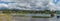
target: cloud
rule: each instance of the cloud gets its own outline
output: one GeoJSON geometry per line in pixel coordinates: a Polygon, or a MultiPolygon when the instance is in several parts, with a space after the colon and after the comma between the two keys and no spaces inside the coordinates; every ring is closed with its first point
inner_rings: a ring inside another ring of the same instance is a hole
{"type": "MultiPolygon", "coordinates": [[[[16,9],[27,10],[44,10],[46,6],[47,5],[43,3],[47,3],[47,0],[46,2],[42,0],[40,0],[35,3],[35,0],[31,0],[31,1],[28,0],[27,2],[23,0],[19,0],[19,2],[20,1],[22,1],[18,3],[18,1],[17,3],[18,0],[16,1],[16,3],[14,3],[4,4],[0,5],[1,6],[8,7],[6,8],[12,9],[16,9]],[[34,1],[34,2],[33,3],[33,1],[34,1]],[[41,2],[40,3],[40,1],[41,1],[41,2]],[[28,2],[29,2],[29,3],[28,4],[28,2]]],[[[10,0],[3,0],[1,1],[8,2],[9,1],[10,3],[10,0]]],[[[13,0],[11,0],[11,1],[12,1],[13,0]]]]}
{"type": "Polygon", "coordinates": [[[8,5],[3,3],[4,4],[0,4],[0,7],[8,7],[8,5]]]}
{"type": "Polygon", "coordinates": [[[54,4],[52,0],[50,2],[49,0],[49,5],[50,11],[51,9],[57,11],[55,10],[60,10],[60,1],[58,1],[55,5],[55,2],[54,4]]]}
{"type": "MultiPolygon", "coordinates": [[[[56,9],[57,10],[57,7],[55,7],[55,4],[52,3],[51,1],[48,1],[48,0],[32,0],[30,1],[30,0],[27,0],[25,1],[25,0],[16,0],[14,1],[14,0],[1,0],[5,2],[12,2],[12,1],[17,3],[9,3],[9,4],[0,4],[0,7],[3,7],[3,6],[9,8],[9,9],[20,9],[20,10],[46,10],[47,7],[50,7],[48,8],[49,9],[51,10],[52,9],[52,10],[55,10],[56,9]],[[18,1],[18,2],[17,1],[18,1]],[[47,6],[48,5],[48,6],[47,6]],[[54,9],[53,9],[54,8],[54,9]]],[[[58,4],[59,5],[59,4],[58,4]]],[[[58,6],[59,7],[59,6],[58,6]]]]}

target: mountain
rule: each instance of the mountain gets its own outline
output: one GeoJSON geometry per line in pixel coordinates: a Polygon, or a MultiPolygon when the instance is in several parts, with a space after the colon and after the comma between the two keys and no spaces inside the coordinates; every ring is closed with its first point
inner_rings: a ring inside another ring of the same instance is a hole
{"type": "Polygon", "coordinates": [[[0,10],[8,10],[8,8],[4,7],[0,7],[0,10]]]}

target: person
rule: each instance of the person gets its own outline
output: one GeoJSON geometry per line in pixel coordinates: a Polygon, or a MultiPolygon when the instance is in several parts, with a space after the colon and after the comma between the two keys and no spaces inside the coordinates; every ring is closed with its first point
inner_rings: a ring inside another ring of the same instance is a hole
{"type": "Polygon", "coordinates": [[[54,17],[54,15],[55,14],[51,13],[51,17],[54,17]]]}

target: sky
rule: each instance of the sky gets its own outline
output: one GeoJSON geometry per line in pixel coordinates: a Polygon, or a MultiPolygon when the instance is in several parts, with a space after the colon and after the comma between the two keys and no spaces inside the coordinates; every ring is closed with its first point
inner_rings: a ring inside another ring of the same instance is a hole
{"type": "Polygon", "coordinates": [[[53,0],[55,1],[51,0],[0,0],[0,9],[2,7],[6,7],[10,9],[14,9],[27,10],[46,10],[47,9],[52,11],[53,10],[60,10],[60,5],[59,7],[60,4],[59,3],[60,1],[58,0],[53,0]]]}

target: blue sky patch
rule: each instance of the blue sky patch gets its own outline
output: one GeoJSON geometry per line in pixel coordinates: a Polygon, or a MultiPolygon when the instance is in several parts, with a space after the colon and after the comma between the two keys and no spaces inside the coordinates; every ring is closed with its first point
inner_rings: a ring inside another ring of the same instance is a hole
{"type": "Polygon", "coordinates": [[[53,3],[56,4],[60,1],[60,0],[53,0],[53,3]]]}

